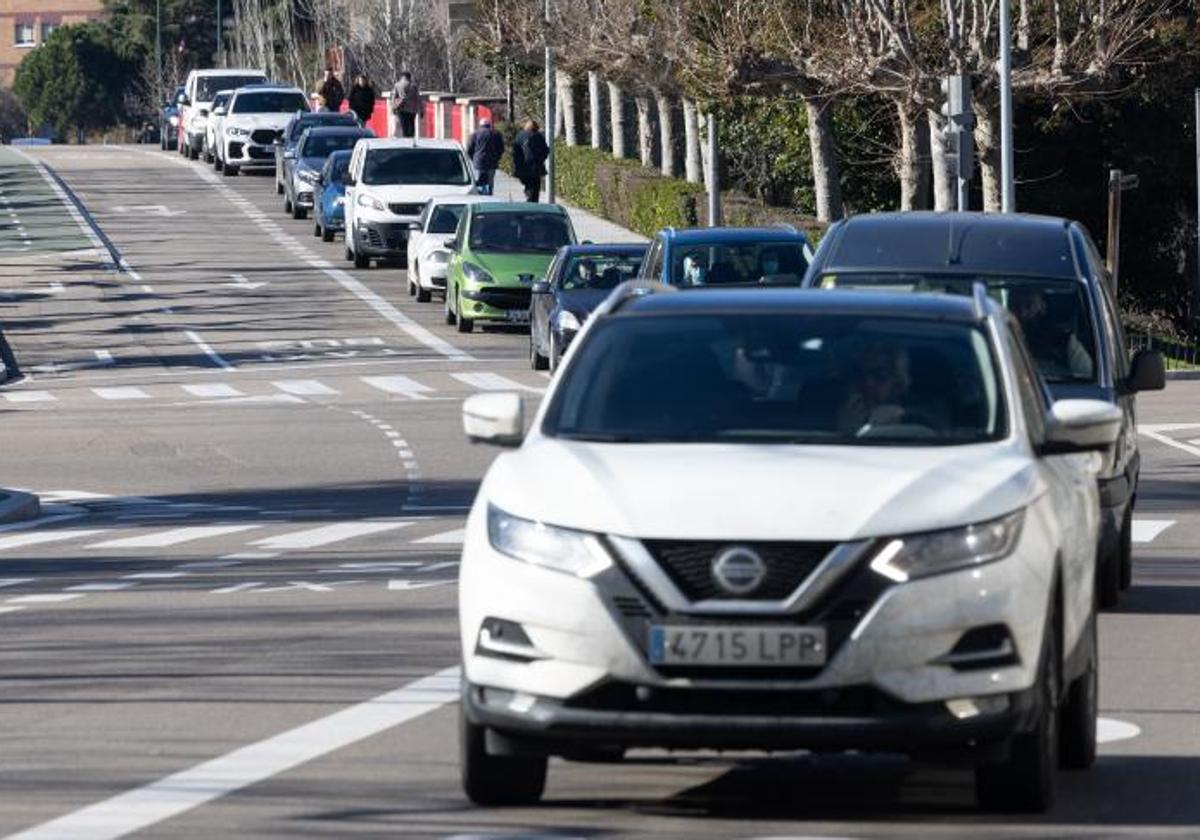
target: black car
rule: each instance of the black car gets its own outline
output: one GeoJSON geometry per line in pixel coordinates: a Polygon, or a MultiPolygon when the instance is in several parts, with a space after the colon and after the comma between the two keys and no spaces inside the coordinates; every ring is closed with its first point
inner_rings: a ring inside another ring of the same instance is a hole
{"type": "Polygon", "coordinates": [[[319,125],[305,128],[293,150],[284,153],[284,212],[296,219],[304,219],[314,204],[314,191],[320,181],[322,169],[328,157],[334,152],[351,150],[360,139],[374,137],[374,133],[369,129],[353,126],[325,126],[319,125]]]}
{"type": "Polygon", "coordinates": [[[604,245],[587,244],[565,246],[558,251],[544,281],[535,283],[532,288],[530,320],[530,363],[535,370],[548,368],[555,370],[561,357],[589,315],[620,283],[638,277],[648,246],[616,244],[604,245]]]}
{"type": "Polygon", "coordinates": [[[974,283],[984,283],[990,296],[1002,303],[1017,317],[1029,352],[1054,399],[1083,398],[1106,400],[1122,408],[1124,416],[1123,432],[1099,475],[1103,534],[1097,580],[1101,607],[1114,607],[1132,576],[1132,521],[1140,468],[1136,426],[1136,392],[1165,387],[1162,356],[1145,350],[1130,358],[1110,275],[1093,240],[1083,225],[1061,218],[1014,214],[908,212],[873,214],[849,218],[830,227],[805,277],[805,285],[820,288],[863,288],[970,294],[974,283]]]}
{"type": "Polygon", "coordinates": [[[357,127],[361,125],[353,112],[334,113],[313,111],[309,112],[298,111],[289,121],[284,130],[282,139],[276,142],[275,151],[276,192],[280,195],[284,195],[284,176],[287,161],[286,154],[290,152],[294,153],[296,144],[305,130],[315,126],[346,126],[357,127]]]}
{"type": "Polygon", "coordinates": [[[178,86],[171,97],[164,103],[160,111],[159,120],[159,141],[161,150],[175,150],[177,147],[179,131],[179,109],[178,102],[179,98],[184,92],[184,86],[178,86]]]}

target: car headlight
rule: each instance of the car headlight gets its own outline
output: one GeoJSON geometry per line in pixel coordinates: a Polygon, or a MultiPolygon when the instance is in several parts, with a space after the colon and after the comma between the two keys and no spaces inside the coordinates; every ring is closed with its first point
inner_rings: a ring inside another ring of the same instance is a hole
{"type": "Polygon", "coordinates": [[[178,115],[171,115],[168,119],[169,124],[173,127],[177,127],[179,123],[179,119],[178,115]]]}
{"type": "Polygon", "coordinates": [[[492,505],[488,506],[487,522],[489,543],[496,551],[523,562],[584,578],[593,576],[613,565],[611,559],[596,536],[590,533],[561,528],[513,516],[492,505]]]}
{"type": "Polygon", "coordinates": [[[225,128],[227,135],[234,137],[250,136],[250,130],[245,129],[234,126],[225,128]]]}
{"type": "Polygon", "coordinates": [[[476,284],[486,285],[494,282],[492,276],[482,268],[472,263],[464,261],[462,264],[462,269],[464,274],[468,280],[476,284]]]}
{"type": "Polygon", "coordinates": [[[449,262],[451,256],[448,251],[440,250],[435,250],[430,253],[427,259],[430,263],[444,264],[449,262]]]}
{"type": "Polygon", "coordinates": [[[297,170],[297,177],[301,180],[311,185],[316,185],[320,180],[320,173],[314,170],[297,170]]]}
{"type": "Polygon", "coordinates": [[[571,332],[580,330],[580,323],[575,314],[564,310],[559,312],[555,319],[555,325],[560,331],[571,332]]]}
{"type": "Polygon", "coordinates": [[[369,207],[377,211],[382,212],[386,210],[384,203],[377,198],[368,194],[360,193],[357,197],[357,205],[363,207],[369,207]]]}
{"type": "Polygon", "coordinates": [[[871,562],[871,569],[893,581],[904,582],[917,578],[977,566],[1002,559],[1012,553],[1019,538],[1023,524],[1024,510],[987,522],[963,527],[896,538],[886,543],[871,562]]]}

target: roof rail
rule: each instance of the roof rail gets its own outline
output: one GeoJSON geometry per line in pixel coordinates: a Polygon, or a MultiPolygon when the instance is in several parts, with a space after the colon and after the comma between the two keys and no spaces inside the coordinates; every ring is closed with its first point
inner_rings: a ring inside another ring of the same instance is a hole
{"type": "Polygon", "coordinates": [[[972,292],[975,315],[978,320],[985,320],[989,313],[992,303],[987,293],[987,288],[985,284],[981,282],[974,282],[972,288],[972,292]]]}
{"type": "Polygon", "coordinates": [[[619,284],[594,312],[598,315],[611,314],[633,299],[649,295],[676,292],[678,288],[655,281],[631,280],[619,284]]]}

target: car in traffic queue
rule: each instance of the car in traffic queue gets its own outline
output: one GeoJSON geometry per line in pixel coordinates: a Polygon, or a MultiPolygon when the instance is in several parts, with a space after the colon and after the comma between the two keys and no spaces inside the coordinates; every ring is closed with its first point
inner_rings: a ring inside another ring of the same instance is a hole
{"type": "Polygon", "coordinates": [[[435,290],[445,295],[447,270],[452,253],[446,248],[445,239],[455,235],[458,223],[468,203],[498,202],[503,200],[494,196],[474,195],[452,195],[432,198],[426,205],[409,237],[407,246],[408,288],[410,296],[415,296],[418,302],[429,302],[435,290]]]}
{"type": "Polygon", "coordinates": [[[415,229],[424,206],[434,196],[448,194],[468,195],[474,192],[474,172],[459,142],[419,138],[379,138],[361,141],[355,148],[347,181],[345,212],[345,258],[354,262],[356,268],[370,268],[373,260],[384,260],[406,265],[409,235],[415,229]]]}
{"type": "Polygon", "coordinates": [[[528,325],[533,284],[544,277],[558,249],[577,242],[573,226],[566,210],[559,205],[520,202],[470,203],[463,213],[454,236],[444,243],[452,251],[446,274],[445,323],[456,325],[458,332],[470,333],[477,322],[516,325],[528,325]]]}
{"type": "Polygon", "coordinates": [[[642,266],[639,279],[685,288],[705,286],[751,286],[755,285],[798,286],[803,280],[813,252],[804,233],[793,226],[783,224],[767,227],[722,227],[687,229],[665,228],[654,236],[642,266]]]}
{"type": "Polygon", "coordinates": [[[178,151],[184,156],[194,160],[199,157],[204,140],[206,128],[216,94],[222,90],[236,89],[248,85],[266,84],[268,80],[261,70],[228,68],[209,68],[190,71],[185,81],[184,90],[178,97],[180,128],[178,151]]]}
{"type": "Polygon", "coordinates": [[[544,279],[535,281],[531,296],[529,357],[532,369],[556,371],[563,355],[593,310],[597,308],[618,285],[636,279],[647,250],[646,245],[612,244],[589,244],[565,246],[558,252],[544,279]]]}
{"type": "Polygon", "coordinates": [[[1108,402],[1084,399],[1050,402],[1011,316],[979,289],[968,297],[767,289],[682,293],[638,283],[620,286],[584,327],[526,432],[520,395],[495,392],[471,396],[462,407],[468,439],[505,447],[484,477],[467,520],[458,581],[463,687],[460,709],[462,780],[469,799],[484,805],[529,803],[541,797],[549,756],[618,762],[628,749],[878,751],[964,760],[973,765],[977,802],[988,809],[1045,811],[1053,802],[1058,769],[1089,767],[1095,759],[1098,667],[1094,573],[1098,531],[1097,463],[1120,431],[1120,411],[1108,402]]]}
{"type": "Polygon", "coordinates": [[[275,161],[275,185],[277,194],[283,195],[285,190],[285,179],[289,173],[289,161],[295,160],[295,149],[302,133],[310,127],[323,126],[359,127],[360,124],[355,114],[348,112],[335,113],[316,111],[298,111],[288,122],[284,129],[282,138],[274,145],[275,161]]]}
{"type": "Polygon", "coordinates": [[[1101,607],[1114,607],[1132,579],[1132,527],[1140,470],[1136,408],[1136,394],[1165,387],[1163,359],[1157,352],[1144,350],[1130,358],[1110,275],[1091,237],[1083,225],[1061,218],[1017,214],[929,213],[883,213],[852,217],[831,226],[815,256],[806,283],[819,288],[885,289],[921,292],[969,294],[976,283],[983,283],[991,296],[1015,313],[1034,360],[1055,399],[1097,398],[1120,408],[1123,417],[1122,430],[1098,478],[1102,513],[1099,583],[1101,607]]]}
{"type": "Polygon", "coordinates": [[[177,149],[180,132],[179,100],[186,89],[181,85],[176,88],[171,96],[160,110],[159,121],[159,131],[160,149],[164,151],[177,149]]]}
{"type": "Polygon", "coordinates": [[[222,136],[217,148],[217,167],[227,176],[236,176],[244,168],[273,168],[275,164],[275,143],[281,138],[287,122],[296,111],[308,109],[307,97],[300,89],[289,86],[263,84],[240,87],[235,90],[222,119],[222,136]]]}
{"type": "Polygon", "coordinates": [[[216,150],[221,134],[222,120],[227,111],[229,101],[232,97],[233,89],[217,91],[212,102],[210,110],[205,123],[205,130],[200,153],[200,159],[209,164],[214,164],[216,160],[216,150]]]}
{"type": "Polygon", "coordinates": [[[284,155],[285,171],[284,212],[299,220],[307,217],[308,211],[314,207],[314,189],[320,180],[322,168],[329,155],[338,151],[352,151],[358,141],[376,136],[371,130],[355,126],[318,126],[306,128],[292,151],[284,155]]]}
{"type": "Polygon", "coordinates": [[[314,215],[314,235],[326,242],[332,242],[336,234],[344,230],[344,222],[345,180],[348,174],[352,150],[334,151],[326,160],[321,170],[319,181],[314,187],[313,211],[314,215]]]}

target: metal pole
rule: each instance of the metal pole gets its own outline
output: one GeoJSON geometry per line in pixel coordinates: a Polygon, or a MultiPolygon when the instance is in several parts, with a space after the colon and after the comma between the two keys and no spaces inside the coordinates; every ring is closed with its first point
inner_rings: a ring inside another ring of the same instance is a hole
{"type": "Polygon", "coordinates": [[[1007,213],[1015,212],[1014,178],[1013,165],[1013,125],[1012,102],[1011,57],[1011,17],[1010,0],[1000,0],[1000,24],[999,29],[1000,51],[999,64],[1000,92],[1001,150],[1001,211],[1007,213]]]}
{"type": "Polygon", "coordinates": [[[214,63],[217,67],[221,65],[222,33],[221,0],[216,0],[216,54],[214,58],[214,63]]]}
{"type": "Polygon", "coordinates": [[[960,212],[967,212],[970,208],[969,196],[970,188],[970,181],[961,177],[957,177],[957,210],[960,212]]]}
{"type": "Polygon", "coordinates": [[[544,117],[544,130],[549,149],[546,168],[547,192],[547,202],[554,203],[556,198],[555,185],[555,127],[554,118],[555,114],[554,59],[550,42],[551,0],[545,0],[544,12],[545,36],[544,98],[545,102],[544,117]]]}
{"type": "Polygon", "coordinates": [[[1122,170],[1110,170],[1108,186],[1108,213],[1106,266],[1111,278],[1113,295],[1117,294],[1119,283],[1121,203],[1122,183],[1122,170]]]}
{"type": "Polygon", "coordinates": [[[720,186],[718,151],[719,145],[718,134],[719,130],[718,121],[714,111],[711,108],[706,116],[707,126],[707,154],[709,170],[708,213],[709,227],[716,227],[721,225],[720,186]]]}
{"type": "Polygon", "coordinates": [[[156,0],[156,26],[155,59],[156,73],[155,77],[157,89],[156,90],[156,99],[160,102],[164,101],[161,54],[161,0],[156,0]]]}
{"type": "Polygon", "coordinates": [[[1200,88],[1196,88],[1195,93],[1195,131],[1196,153],[1197,193],[1197,270],[1198,274],[1197,285],[1193,307],[1193,326],[1200,320],[1200,88]]]}

